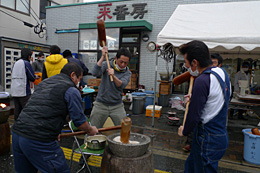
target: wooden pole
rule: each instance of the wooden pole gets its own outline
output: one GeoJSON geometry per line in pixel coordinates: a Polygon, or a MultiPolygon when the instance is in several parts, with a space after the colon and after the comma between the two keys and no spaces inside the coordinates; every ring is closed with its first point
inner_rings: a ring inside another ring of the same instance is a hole
{"type": "MultiPolygon", "coordinates": [[[[194,81],[194,77],[192,76],[190,77],[190,81],[188,95],[191,95],[194,81]]],[[[188,111],[190,100],[186,103],[185,115],[184,113],[183,127],[185,124],[185,123],[188,111]]]]}
{"type": "MultiPolygon", "coordinates": [[[[64,133],[59,136],[62,137],[68,137],[72,136],[81,135],[87,134],[87,132],[85,131],[78,131],[80,132],[68,133],[64,133]]],[[[99,132],[113,130],[121,129],[121,125],[117,126],[115,126],[103,128],[99,128],[98,131],[99,132]]]]}
{"type": "MultiPolygon", "coordinates": [[[[110,63],[109,62],[107,53],[104,55],[106,56],[106,60],[108,68],[109,70],[110,68],[110,63]]],[[[111,74],[110,77],[111,82],[113,82],[113,78],[111,74]]],[[[103,39],[102,44],[104,47],[105,45],[105,43],[103,39]]]]}

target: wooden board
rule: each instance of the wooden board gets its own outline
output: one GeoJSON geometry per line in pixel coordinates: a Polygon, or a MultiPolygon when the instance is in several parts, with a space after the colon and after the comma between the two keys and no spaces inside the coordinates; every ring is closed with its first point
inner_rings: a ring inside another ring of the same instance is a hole
{"type": "Polygon", "coordinates": [[[260,102],[260,95],[248,95],[250,94],[243,95],[237,94],[238,99],[251,101],[255,101],[260,102]]]}
{"type": "Polygon", "coordinates": [[[99,78],[95,78],[97,79],[88,79],[87,84],[90,86],[99,86],[101,82],[101,79],[99,78]]]}
{"type": "Polygon", "coordinates": [[[254,102],[250,101],[252,102],[247,102],[239,99],[233,98],[232,99],[230,102],[230,105],[237,105],[252,106],[260,106],[260,103],[258,102],[254,102]]]}

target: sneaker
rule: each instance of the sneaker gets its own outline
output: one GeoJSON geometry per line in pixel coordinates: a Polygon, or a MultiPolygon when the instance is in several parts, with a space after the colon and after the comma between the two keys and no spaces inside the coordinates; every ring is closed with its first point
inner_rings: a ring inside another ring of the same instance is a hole
{"type": "Polygon", "coordinates": [[[185,145],[182,149],[186,152],[190,152],[191,148],[191,145],[185,145]]]}

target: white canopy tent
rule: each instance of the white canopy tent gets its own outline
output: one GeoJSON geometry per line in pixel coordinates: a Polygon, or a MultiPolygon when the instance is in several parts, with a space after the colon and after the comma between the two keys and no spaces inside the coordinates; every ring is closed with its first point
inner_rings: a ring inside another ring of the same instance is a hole
{"type": "MultiPolygon", "coordinates": [[[[241,2],[234,2],[214,3],[178,5],[176,9],[157,37],[157,43],[160,47],[170,42],[174,47],[178,47],[181,45],[193,40],[199,40],[204,42],[209,48],[211,53],[216,52],[220,53],[223,58],[229,58],[234,59],[238,58],[245,59],[251,58],[252,59],[260,59],[260,1],[245,1],[241,2]]],[[[156,90],[158,54],[156,58],[155,79],[154,89],[156,90]]],[[[155,112],[155,101],[156,97],[154,93],[154,105],[153,112],[155,112]]],[[[154,126],[154,118],[153,116],[152,126],[154,126]]]]}
{"type": "Polygon", "coordinates": [[[260,7],[260,1],[249,1],[245,2],[231,2],[219,3],[197,4],[178,5],[176,9],[164,27],[158,35],[157,40],[157,44],[161,46],[167,43],[171,43],[174,47],[178,47],[183,44],[193,40],[199,40],[204,42],[209,48],[211,52],[218,52],[225,58],[240,58],[245,59],[249,58],[256,59],[260,59],[260,7]]]}

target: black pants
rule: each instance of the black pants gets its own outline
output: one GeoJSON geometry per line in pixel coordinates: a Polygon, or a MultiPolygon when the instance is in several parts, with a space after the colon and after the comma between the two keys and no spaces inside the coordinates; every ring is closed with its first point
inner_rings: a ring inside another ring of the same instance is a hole
{"type": "Polygon", "coordinates": [[[15,109],[14,110],[14,119],[17,120],[19,115],[29,99],[31,95],[27,95],[29,96],[21,97],[13,97],[15,109]]]}
{"type": "Polygon", "coordinates": [[[187,137],[187,139],[185,143],[185,145],[191,145],[192,144],[193,134],[193,130],[187,137]]]}

